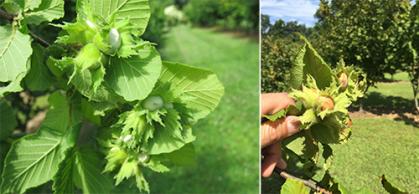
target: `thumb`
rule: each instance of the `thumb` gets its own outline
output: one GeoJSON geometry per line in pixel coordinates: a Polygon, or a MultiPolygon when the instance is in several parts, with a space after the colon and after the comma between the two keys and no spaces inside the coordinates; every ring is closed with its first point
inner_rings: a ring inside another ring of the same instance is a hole
{"type": "Polygon", "coordinates": [[[298,132],[301,124],[297,116],[288,116],[288,117],[275,121],[269,121],[262,124],[261,131],[261,142],[262,148],[263,148],[274,143],[292,135],[298,132]]]}

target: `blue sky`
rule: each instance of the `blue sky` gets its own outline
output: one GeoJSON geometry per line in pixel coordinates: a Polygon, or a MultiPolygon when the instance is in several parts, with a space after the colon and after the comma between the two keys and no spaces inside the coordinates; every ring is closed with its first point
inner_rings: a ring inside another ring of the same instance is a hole
{"type": "MultiPolygon", "coordinates": [[[[279,19],[281,19],[287,22],[290,21],[296,21],[307,26],[311,27],[315,24],[316,20],[314,15],[319,5],[319,0],[261,0],[261,13],[265,15],[269,15],[272,23],[279,19]]],[[[412,4],[414,3],[414,0],[411,0],[412,4]]]]}
{"type": "Polygon", "coordinates": [[[314,25],[316,21],[314,15],[317,9],[319,4],[319,0],[261,0],[261,10],[262,14],[269,15],[271,19],[271,23],[275,23],[274,22],[279,19],[283,19],[285,21],[297,21],[300,23],[310,27],[314,25]]]}

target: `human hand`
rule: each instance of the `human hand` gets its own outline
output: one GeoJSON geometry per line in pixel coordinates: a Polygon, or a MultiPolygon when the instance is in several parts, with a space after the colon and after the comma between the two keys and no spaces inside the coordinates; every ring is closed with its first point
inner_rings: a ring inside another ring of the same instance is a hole
{"type": "MultiPolygon", "coordinates": [[[[269,177],[272,173],[276,166],[282,169],[286,168],[286,164],[281,155],[281,140],[294,134],[298,132],[301,124],[297,116],[288,116],[273,122],[272,121],[268,121],[262,124],[261,129],[261,142],[263,159],[261,168],[263,177],[269,177]]],[[[266,115],[273,114],[294,104],[294,101],[285,93],[267,93],[261,95],[261,114],[266,115]]]]}

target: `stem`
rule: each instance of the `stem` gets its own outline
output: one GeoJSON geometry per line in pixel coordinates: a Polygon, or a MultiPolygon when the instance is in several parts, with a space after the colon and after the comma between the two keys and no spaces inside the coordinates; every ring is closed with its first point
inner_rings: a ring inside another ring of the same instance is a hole
{"type": "Polygon", "coordinates": [[[14,21],[13,20],[15,16],[12,14],[8,13],[5,11],[1,9],[0,10],[0,17],[10,21],[14,21]]]}
{"type": "Polygon", "coordinates": [[[299,178],[288,173],[279,169],[280,168],[275,168],[275,170],[274,171],[280,175],[282,177],[286,179],[293,179],[303,183],[306,186],[317,192],[325,194],[332,194],[332,193],[321,187],[317,186],[315,182],[311,180],[307,180],[299,178]]]}
{"type": "Polygon", "coordinates": [[[29,33],[31,36],[33,38],[43,46],[45,47],[49,47],[50,45],[50,43],[45,40],[31,31],[29,31],[29,33]]]}

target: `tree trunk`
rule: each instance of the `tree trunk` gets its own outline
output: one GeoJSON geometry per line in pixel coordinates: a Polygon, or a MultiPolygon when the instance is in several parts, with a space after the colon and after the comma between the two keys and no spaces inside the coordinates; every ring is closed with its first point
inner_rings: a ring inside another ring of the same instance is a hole
{"type": "Polygon", "coordinates": [[[418,93],[418,88],[417,84],[415,87],[415,83],[412,83],[412,85],[414,96],[414,101],[416,110],[419,114],[419,108],[418,93]]]}
{"type": "Polygon", "coordinates": [[[419,104],[418,100],[419,84],[419,64],[413,63],[412,66],[411,72],[409,72],[409,75],[412,88],[413,92],[415,107],[417,112],[419,113],[419,104]]]}
{"type": "MultiPolygon", "coordinates": [[[[360,104],[358,111],[360,112],[364,112],[364,104],[365,96],[359,99],[359,106],[360,104]]],[[[366,94],[370,86],[370,85],[368,82],[367,85],[365,89],[364,94],[366,94]]]]}

